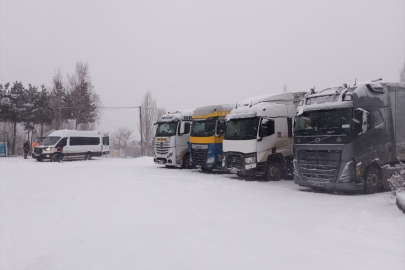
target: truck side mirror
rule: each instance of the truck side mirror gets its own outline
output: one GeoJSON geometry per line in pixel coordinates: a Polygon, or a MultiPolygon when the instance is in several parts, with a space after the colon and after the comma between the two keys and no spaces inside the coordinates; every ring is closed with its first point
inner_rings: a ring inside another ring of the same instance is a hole
{"type": "Polygon", "coordinates": [[[363,111],[362,118],[362,132],[364,133],[369,130],[369,126],[368,117],[369,113],[367,111],[363,111]]]}
{"type": "Polygon", "coordinates": [[[217,123],[217,132],[218,136],[221,136],[225,134],[225,127],[226,125],[224,121],[219,120],[217,123]]]}
{"type": "Polygon", "coordinates": [[[275,133],[275,124],[273,119],[263,119],[261,123],[261,125],[259,131],[259,136],[260,138],[272,135],[275,133]]]}
{"type": "Polygon", "coordinates": [[[185,132],[185,125],[186,123],[185,122],[181,122],[180,125],[179,135],[183,135],[185,132]]]}
{"type": "Polygon", "coordinates": [[[355,125],[355,132],[359,135],[364,133],[370,130],[371,118],[370,112],[360,108],[359,108],[355,110],[355,116],[353,120],[355,122],[354,127],[355,125]]]}

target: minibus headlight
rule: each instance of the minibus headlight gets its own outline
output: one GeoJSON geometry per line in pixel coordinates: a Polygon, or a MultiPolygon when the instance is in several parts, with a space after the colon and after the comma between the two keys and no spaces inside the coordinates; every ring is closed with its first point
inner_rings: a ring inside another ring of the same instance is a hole
{"type": "Polygon", "coordinates": [[[43,150],[47,151],[51,151],[52,149],[52,147],[48,147],[43,150]]]}

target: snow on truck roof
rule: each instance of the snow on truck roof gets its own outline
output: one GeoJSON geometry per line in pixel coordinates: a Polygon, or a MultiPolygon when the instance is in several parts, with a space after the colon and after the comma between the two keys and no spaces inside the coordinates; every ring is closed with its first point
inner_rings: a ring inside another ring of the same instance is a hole
{"type": "Polygon", "coordinates": [[[184,120],[191,120],[192,117],[194,113],[194,109],[187,109],[183,110],[177,111],[168,112],[168,113],[161,116],[157,122],[170,122],[184,120]]]}
{"type": "Polygon", "coordinates": [[[296,106],[293,104],[288,104],[270,103],[264,102],[266,103],[261,103],[250,106],[245,106],[234,108],[230,114],[226,116],[226,121],[233,119],[249,118],[258,116],[275,117],[293,117],[295,114],[296,106]]]}
{"type": "Polygon", "coordinates": [[[89,131],[71,130],[57,130],[48,134],[48,136],[54,136],[58,137],[67,136],[79,136],[77,137],[86,136],[108,136],[108,132],[96,131],[89,131]]]}
{"type": "Polygon", "coordinates": [[[270,94],[257,96],[247,99],[241,103],[241,106],[234,108],[231,112],[226,118],[226,120],[242,118],[247,118],[259,116],[275,117],[282,116],[287,116],[293,117],[295,114],[295,110],[299,100],[303,98],[306,92],[284,92],[282,93],[274,94],[270,94]]]}
{"type": "Polygon", "coordinates": [[[297,99],[303,98],[303,96],[307,93],[305,92],[284,92],[282,93],[281,93],[261,95],[249,98],[241,102],[241,105],[244,106],[254,105],[263,102],[281,102],[284,104],[293,104],[296,98],[297,99]]]}
{"type": "Polygon", "coordinates": [[[226,104],[221,104],[219,105],[212,105],[200,107],[197,108],[194,113],[193,118],[202,118],[215,117],[219,117],[224,116],[230,113],[230,112],[234,107],[236,105],[226,104]]]}

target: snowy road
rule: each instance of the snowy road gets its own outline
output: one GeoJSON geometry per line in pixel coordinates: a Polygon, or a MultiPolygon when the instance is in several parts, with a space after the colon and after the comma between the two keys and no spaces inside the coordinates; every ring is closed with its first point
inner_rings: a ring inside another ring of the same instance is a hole
{"type": "Polygon", "coordinates": [[[345,196],[301,191],[292,181],[269,182],[243,181],[231,175],[205,174],[195,171],[162,168],[154,165],[151,158],[127,159],[104,159],[59,163],[37,162],[20,158],[0,158],[0,216],[0,270],[33,270],[176,269],[192,270],[199,269],[391,269],[405,269],[405,218],[387,194],[345,196]]]}

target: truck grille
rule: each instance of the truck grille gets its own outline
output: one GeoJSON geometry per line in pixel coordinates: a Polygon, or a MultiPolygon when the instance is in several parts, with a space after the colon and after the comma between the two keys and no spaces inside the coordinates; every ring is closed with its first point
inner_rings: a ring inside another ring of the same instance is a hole
{"type": "Polygon", "coordinates": [[[226,162],[226,167],[229,168],[233,168],[242,169],[242,155],[238,154],[229,154],[231,155],[227,155],[225,160],[226,162]]]}
{"type": "Polygon", "coordinates": [[[299,150],[298,153],[299,167],[301,176],[303,180],[329,181],[333,181],[335,180],[339,170],[340,158],[340,151],[313,151],[299,150]]]}
{"type": "Polygon", "coordinates": [[[156,142],[155,145],[155,153],[158,154],[163,155],[168,154],[170,146],[169,147],[169,142],[156,142]]]}
{"type": "Polygon", "coordinates": [[[192,148],[192,151],[193,163],[197,165],[204,165],[206,161],[208,149],[198,149],[192,148]]]}

